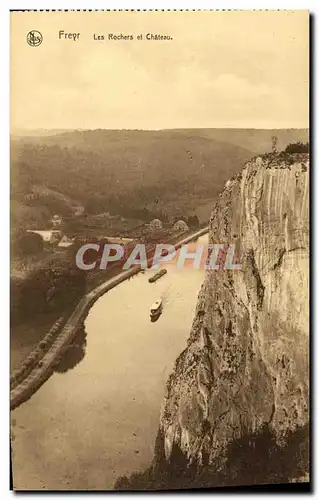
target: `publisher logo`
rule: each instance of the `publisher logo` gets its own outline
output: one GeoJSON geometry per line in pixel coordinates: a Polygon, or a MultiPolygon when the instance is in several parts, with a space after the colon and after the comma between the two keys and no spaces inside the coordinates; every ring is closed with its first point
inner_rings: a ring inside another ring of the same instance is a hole
{"type": "Polygon", "coordinates": [[[36,30],[31,30],[27,35],[27,42],[30,46],[35,47],[39,46],[42,42],[43,41],[43,37],[41,33],[40,32],[36,30]]]}

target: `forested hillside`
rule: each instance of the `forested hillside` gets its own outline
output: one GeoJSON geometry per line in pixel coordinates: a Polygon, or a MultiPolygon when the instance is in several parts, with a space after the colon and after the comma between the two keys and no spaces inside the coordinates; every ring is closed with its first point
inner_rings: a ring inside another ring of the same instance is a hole
{"type": "Polygon", "coordinates": [[[171,212],[192,210],[202,204],[215,198],[227,179],[239,171],[247,160],[258,151],[259,144],[262,152],[272,147],[272,137],[275,132],[282,147],[292,140],[307,140],[307,131],[265,131],[214,129],[186,130],[145,131],[108,130],[74,131],[41,136],[11,137],[11,194],[13,202],[12,224],[27,223],[35,217],[48,217],[54,213],[70,214],[75,204],[83,205],[86,212],[92,214],[108,211],[114,214],[120,213],[126,215],[132,211],[147,208],[152,211],[165,209],[171,212]],[[44,194],[43,189],[51,190],[44,194]],[[34,208],[39,210],[35,215],[34,208]]]}

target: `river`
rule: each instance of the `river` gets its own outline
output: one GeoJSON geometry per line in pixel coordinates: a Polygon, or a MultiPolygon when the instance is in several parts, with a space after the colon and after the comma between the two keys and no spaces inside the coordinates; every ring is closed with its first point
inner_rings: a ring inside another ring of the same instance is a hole
{"type": "MultiPolygon", "coordinates": [[[[154,271],[141,273],[122,283],[102,296],[92,307],[85,321],[87,336],[86,352],[82,361],[65,373],[54,373],[30,399],[11,413],[12,427],[12,459],[14,488],[18,490],[99,490],[112,489],[117,477],[145,469],[149,464],[153,456],[154,443],[159,423],[159,414],[167,379],[173,368],[175,359],[185,347],[192,323],[199,290],[204,278],[204,269],[195,270],[190,267],[180,269],[168,264],[168,273],[154,284],[149,284],[148,279],[154,271]],[[151,323],[149,316],[150,305],[159,297],[163,298],[164,306],[163,313],[157,322],[151,323]]],[[[199,239],[199,243],[207,243],[207,234],[199,239]]]]}

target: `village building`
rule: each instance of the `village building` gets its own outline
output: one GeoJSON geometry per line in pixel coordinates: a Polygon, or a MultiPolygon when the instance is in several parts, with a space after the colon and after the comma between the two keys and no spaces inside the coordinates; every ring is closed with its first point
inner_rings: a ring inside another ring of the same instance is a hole
{"type": "Polygon", "coordinates": [[[53,227],[57,227],[61,226],[62,221],[62,217],[56,214],[56,215],[53,216],[51,220],[53,227]]]}
{"type": "Polygon", "coordinates": [[[74,239],[68,238],[65,234],[61,239],[58,244],[58,248],[67,248],[73,245],[74,243],[74,239]]]}
{"type": "Polygon", "coordinates": [[[189,230],[189,226],[187,224],[184,220],[178,220],[174,225],[173,230],[177,232],[185,232],[189,230]]]}
{"type": "Polygon", "coordinates": [[[163,228],[163,226],[162,222],[158,219],[153,219],[149,224],[149,228],[152,230],[159,230],[163,228]]]}
{"type": "Polygon", "coordinates": [[[27,230],[27,232],[32,233],[34,233],[40,235],[44,243],[53,244],[58,243],[61,237],[61,231],[59,230],[27,230]]]}

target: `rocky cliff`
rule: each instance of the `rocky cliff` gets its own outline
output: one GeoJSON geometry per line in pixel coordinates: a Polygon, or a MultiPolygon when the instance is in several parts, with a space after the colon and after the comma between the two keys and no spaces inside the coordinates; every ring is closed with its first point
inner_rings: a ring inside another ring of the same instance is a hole
{"type": "Polygon", "coordinates": [[[174,370],[168,381],[166,395],[162,410],[154,464],[148,474],[148,487],[182,487],[298,481],[307,476],[308,381],[309,288],[308,277],[309,253],[309,156],[305,154],[269,154],[254,159],[246,165],[242,173],[227,182],[211,214],[209,243],[234,243],[242,265],[242,270],[208,270],[200,292],[195,316],[186,348],[177,359],[174,370]]]}
{"type": "Polygon", "coordinates": [[[160,428],[165,447],[165,459],[169,461],[174,447],[178,446],[189,463],[195,462],[201,466],[221,462],[226,459],[230,443],[265,431],[266,426],[280,446],[284,446],[287,436],[306,426],[308,421],[308,364],[309,292],[308,272],[309,258],[309,155],[265,155],[248,163],[241,174],[228,181],[213,210],[210,222],[210,243],[235,243],[242,262],[242,270],[208,270],[199,296],[196,313],[187,347],[177,360],[174,371],[169,380],[161,417],[160,428]]]}

